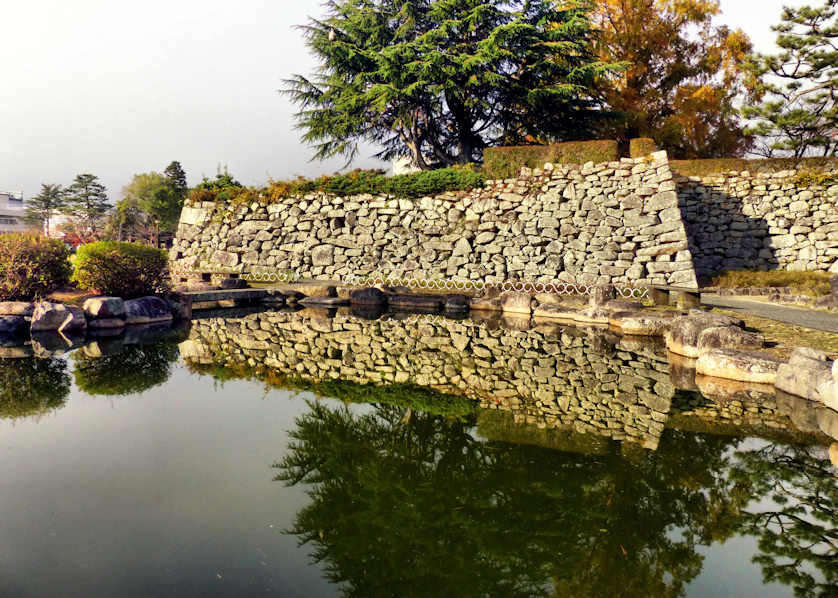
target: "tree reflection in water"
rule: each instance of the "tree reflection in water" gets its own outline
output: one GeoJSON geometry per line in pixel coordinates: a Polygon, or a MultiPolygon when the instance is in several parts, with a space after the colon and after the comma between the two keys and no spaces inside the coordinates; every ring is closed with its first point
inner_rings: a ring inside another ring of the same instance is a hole
{"type": "Polygon", "coordinates": [[[815,596],[824,598],[838,596],[838,485],[834,469],[821,453],[822,449],[809,447],[768,445],[752,451],[737,451],[738,462],[731,471],[731,479],[735,481],[737,492],[746,497],[757,499],[763,497],[769,500],[768,504],[758,503],[742,514],[741,530],[758,538],[760,553],[753,559],[762,567],[765,583],[778,582],[794,587],[796,596],[803,597],[815,596]]]}
{"type": "Polygon", "coordinates": [[[91,357],[80,352],[75,355],[74,377],[77,387],[87,393],[93,395],[120,396],[140,393],[165,383],[170,377],[172,364],[176,362],[179,356],[177,345],[171,342],[164,341],[152,344],[136,345],[125,345],[116,354],[91,357]]]}
{"type": "Polygon", "coordinates": [[[309,485],[310,504],[299,512],[291,532],[313,547],[313,558],[324,565],[330,581],[342,585],[346,596],[488,596],[678,596],[703,567],[696,546],[729,537],[736,531],[735,505],[726,473],[735,439],[669,432],[658,453],[640,452],[628,460],[617,453],[595,456],[557,452],[538,447],[478,441],[471,433],[474,424],[380,405],[363,416],[317,403],[298,420],[288,456],[275,466],[281,482],[309,485]]]}
{"type": "Polygon", "coordinates": [[[71,387],[71,380],[67,370],[67,364],[65,360],[57,358],[40,359],[32,357],[0,360],[0,418],[14,419],[39,415],[63,407],[69,395],[71,387]]]}

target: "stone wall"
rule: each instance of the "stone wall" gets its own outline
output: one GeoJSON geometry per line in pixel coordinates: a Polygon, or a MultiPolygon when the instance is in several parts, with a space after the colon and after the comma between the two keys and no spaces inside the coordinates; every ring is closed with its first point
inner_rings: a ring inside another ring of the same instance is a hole
{"type": "Polygon", "coordinates": [[[701,177],[678,177],[679,196],[690,239],[690,247],[698,275],[702,276],[725,270],[756,269],[772,269],[826,271],[838,274],[838,184],[796,184],[797,170],[771,173],[730,172],[701,177]]]}
{"type": "Polygon", "coordinates": [[[512,279],[580,283],[697,284],[672,174],[664,152],[649,158],[575,167],[545,165],[545,169],[525,170],[519,179],[490,182],[484,189],[412,200],[367,196],[342,198],[316,194],[269,203],[235,206],[207,203],[188,205],[183,211],[172,257],[176,270],[245,272],[257,270],[290,271],[304,278],[343,279],[354,273],[431,279],[454,278],[497,283],[512,279]]]}
{"type": "Polygon", "coordinates": [[[343,280],[350,276],[372,274],[430,279],[453,278],[491,283],[517,279],[538,282],[697,285],[697,278],[727,269],[784,269],[838,272],[838,185],[818,184],[799,179],[797,170],[771,173],[731,172],[701,177],[674,177],[664,151],[645,158],[578,167],[546,165],[544,169],[524,169],[518,179],[489,182],[485,188],[411,200],[377,196],[336,197],[316,194],[266,204],[232,205],[209,202],[188,205],[183,211],[172,254],[174,269],[185,272],[292,272],[303,278],[343,280]]]}
{"type": "MultiPolygon", "coordinates": [[[[404,320],[391,318],[369,321],[343,314],[329,319],[309,310],[299,313],[267,312],[236,318],[214,318],[194,321],[189,340],[181,345],[181,353],[188,363],[226,366],[251,372],[263,367],[274,373],[316,381],[339,379],[364,384],[411,383],[475,400],[482,408],[509,413],[515,422],[545,429],[563,430],[655,448],[670,419],[677,416],[680,423],[701,420],[707,429],[719,424],[742,434],[772,431],[793,435],[797,432],[772,398],[739,384],[731,395],[711,399],[692,392],[679,391],[661,344],[619,337],[606,329],[584,329],[545,323],[529,328],[529,320],[459,321],[418,316],[404,320]]],[[[813,402],[807,409],[818,409],[813,402]]]]}

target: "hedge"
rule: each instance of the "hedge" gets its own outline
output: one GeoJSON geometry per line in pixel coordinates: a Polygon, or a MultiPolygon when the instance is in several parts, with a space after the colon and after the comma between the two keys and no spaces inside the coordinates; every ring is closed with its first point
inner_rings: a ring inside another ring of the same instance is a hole
{"type": "Polygon", "coordinates": [[[70,250],[63,242],[31,234],[9,233],[0,235],[0,300],[21,300],[28,301],[44,297],[69,282],[72,269],[69,262],[70,250]]]}
{"type": "Polygon", "coordinates": [[[659,149],[655,141],[650,138],[636,138],[630,140],[630,145],[629,154],[631,158],[642,158],[648,156],[653,153],[658,151],[659,149]]]}
{"type": "Polygon", "coordinates": [[[611,140],[569,142],[537,146],[516,146],[487,148],[484,152],[483,172],[491,179],[505,179],[517,177],[522,167],[539,168],[548,162],[569,165],[577,165],[589,162],[601,163],[619,160],[620,154],[617,141],[611,140]]]}
{"type": "Polygon", "coordinates": [[[684,176],[706,176],[730,172],[774,173],[787,170],[820,171],[838,169],[838,158],[820,158],[780,158],[758,159],[730,158],[694,160],[672,160],[670,164],[673,171],[684,176]]]}
{"type": "Polygon", "coordinates": [[[103,241],[84,245],[77,250],[73,279],[80,288],[127,299],[166,292],[169,284],[168,263],[168,256],[166,251],[138,244],[108,241],[103,241]]]}

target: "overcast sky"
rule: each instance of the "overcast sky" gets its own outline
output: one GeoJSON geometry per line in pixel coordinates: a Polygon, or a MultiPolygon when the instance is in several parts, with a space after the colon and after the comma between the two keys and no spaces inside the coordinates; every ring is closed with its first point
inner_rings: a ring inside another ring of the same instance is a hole
{"type": "MultiPolygon", "coordinates": [[[[311,150],[300,143],[292,118],[294,107],[277,92],[283,77],[312,70],[314,63],[293,26],[321,12],[320,0],[147,0],[141,4],[105,0],[2,0],[3,48],[0,60],[0,190],[23,191],[28,198],[37,193],[42,182],[69,184],[77,172],[96,173],[108,187],[114,201],[133,173],[163,169],[171,160],[180,160],[193,185],[204,175],[213,176],[220,164],[246,184],[263,184],[269,176],[278,179],[336,171],[344,162],[310,162],[311,150]]],[[[782,6],[807,4],[806,0],[721,0],[724,13],[719,21],[745,30],[762,50],[772,50],[774,37],[769,28],[778,21],[782,6]]],[[[355,165],[370,166],[377,163],[366,158],[355,165]]]]}

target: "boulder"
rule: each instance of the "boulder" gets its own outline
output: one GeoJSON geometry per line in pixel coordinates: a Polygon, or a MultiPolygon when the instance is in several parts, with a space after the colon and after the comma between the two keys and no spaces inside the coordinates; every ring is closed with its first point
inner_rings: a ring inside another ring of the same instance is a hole
{"type": "Polygon", "coordinates": [[[352,305],[377,306],[386,306],[388,302],[388,298],[386,294],[377,288],[366,288],[352,291],[350,295],[350,301],[352,305]]]}
{"type": "Polygon", "coordinates": [[[518,292],[507,292],[500,296],[503,313],[510,313],[530,315],[532,312],[532,297],[530,294],[518,292]]]}
{"type": "Polygon", "coordinates": [[[32,302],[2,301],[0,304],[0,315],[5,316],[17,316],[30,317],[34,314],[35,306],[32,302]]]}
{"type": "Polygon", "coordinates": [[[693,311],[689,315],[675,319],[671,322],[669,330],[666,334],[667,347],[671,352],[691,358],[698,358],[701,354],[699,347],[699,339],[702,332],[708,328],[723,327],[733,327],[744,328],[744,322],[740,319],[722,315],[697,311],[693,311]]]}
{"type": "Polygon", "coordinates": [[[470,298],[465,295],[456,294],[446,296],[444,306],[445,311],[448,312],[464,313],[469,311],[470,298]]]}
{"type": "Polygon", "coordinates": [[[123,299],[116,297],[93,297],[86,300],[83,305],[83,309],[88,320],[92,320],[102,318],[108,319],[119,318],[125,319],[125,305],[123,299]]]}
{"type": "Polygon", "coordinates": [[[578,323],[599,324],[607,325],[610,321],[611,317],[611,313],[607,310],[601,307],[592,306],[578,311],[573,319],[578,323]]]}
{"type": "Polygon", "coordinates": [[[130,325],[145,324],[170,321],[174,318],[167,302],[157,297],[150,296],[129,300],[125,302],[126,317],[126,323],[130,325]]]}
{"type": "Polygon", "coordinates": [[[698,350],[700,354],[713,349],[722,349],[726,348],[740,350],[756,350],[764,348],[765,344],[765,337],[760,334],[748,332],[740,328],[733,326],[719,326],[705,329],[699,334],[698,343],[698,350]]]}
{"type": "Polygon", "coordinates": [[[391,308],[409,311],[437,311],[443,308],[445,297],[441,295],[425,294],[395,294],[388,297],[388,301],[391,308]]]}
{"type": "Polygon", "coordinates": [[[616,300],[609,301],[602,306],[605,309],[613,313],[624,312],[637,312],[643,309],[642,303],[638,302],[620,299],[614,299],[616,300]]]}
{"type": "Polygon", "coordinates": [[[337,297],[305,297],[299,301],[300,304],[305,306],[326,307],[342,307],[350,304],[350,300],[337,297]]]}
{"type": "Polygon", "coordinates": [[[310,282],[304,282],[292,283],[284,285],[279,285],[278,290],[283,294],[289,296],[294,296],[301,295],[307,297],[337,297],[337,288],[333,283],[312,281],[310,282]]]}
{"type": "Polygon", "coordinates": [[[764,384],[774,384],[777,378],[777,371],[783,361],[767,354],[736,351],[728,349],[712,349],[701,355],[696,364],[696,372],[700,375],[764,384]]]}
{"type": "Polygon", "coordinates": [[[733,400],[753,402],[755,399],[764,400],[775,398],[776,390],[772,384],[760,384],[729,379],[699,375],[696,379],[696,385],[703,396],[718,401],[726,401],[733,400]]]}
{"type": "Polygon", "coordinates": [[[568,307],[557,304],[543,304],[539,303],[534,307],[532,315],[537,318],[563,319],[568,320],[575,320],[580,310],[577,308],[568,307]]]}
{"type": "Polygon", "coordinates": [[[84,330],[87,324],[84,312],[81,308],[60,304],[48,302],[41,302],[37,304],[33,313],[31,324],[31,331],[35,332],[50,331],[61,331],[59,332],[84,330]]]}
{"type": "Polygon", "coordinates": [[[100,318],[91,320],[87,323],[90,329],[120,329],[126,327],[126,320],[119,318],[100,318]]]}
{"type": "Polygon", "coordinates": [[[820,431],[838,442],[838,413],[830,409],[818,409],[817,420],[820,431]]]}
{"type": "Polygon", "coordinates": [[[537,293],[534,298],[538,304],[545,305],[561,305],[563,302],[563,296],[553,293],[537,293]]]}
{"type": "Polygon", "coordinates": [[[834,364],[829,361],[826,353],[809,348],[796,348],[792,354],[787,364],[783,364],[779,369],[775,387],[789,394],[805,398],[814,401],[821,401],[820,391],[829,392],[830,382],[835,382],[832,373],[834,364]]]}
{"type": "Polygon", "coordinates": [[[597,285],[590,288],[589,306],[593,307],[601,307],[605,305],[616,298],[616,288],[612,285],[597,285]]]}
{"type": "Polygon", "coordinates": [[[637,336],[663,336],[669,329],[672,319],[655,315],[641,313],[623,312],[619,312],[610,318],[609,323],[614,326],[619,328],[623,334],[637,336]]]}
{"type": "Polygon", "coordinates": [[[483,311],[498,312],[503,311],[503,307],[501,297],[498,295],[492,295],[478,298],[472,298],[470,302],[470,309],[473,311],[483,311]]]}

